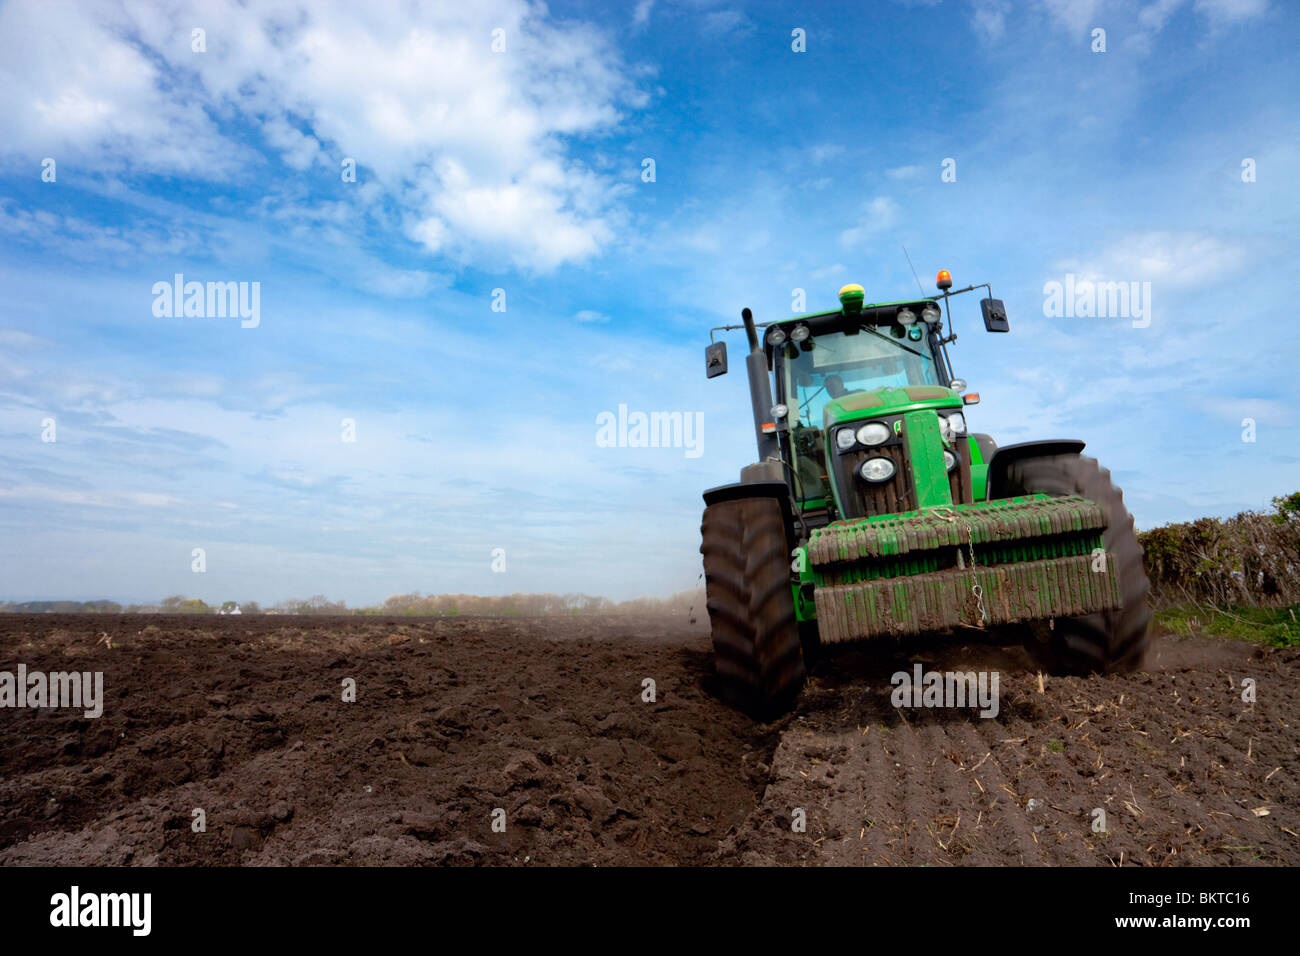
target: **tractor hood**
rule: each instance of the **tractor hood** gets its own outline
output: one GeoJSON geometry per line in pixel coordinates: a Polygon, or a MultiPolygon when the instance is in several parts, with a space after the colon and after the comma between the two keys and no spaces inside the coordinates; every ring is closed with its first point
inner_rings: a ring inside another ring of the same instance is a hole
{"type": "Polygon", "coordinates": [[[828,402],[824,408],[824,427],[828,429],[835,424],[926,409],[961,408],[964,404],[962,397],[951,389],[939,386],[904,386],[900,387],[884,387],[868,391],[856,392],[828,402]]]}
{"type": "Polygon", "coordinates": [[[964,421],[953,427],[952,422],[964,405],[962,397],[952,389],[932,385],[885,386],[853,393],[831,400],[824,408],[824,452],[832,491],[840,518],[849,519],[971,502],[972,492],[964,421]],[[882,436],[878,427],[872,439],[862,439],[860,428],[869,421],[881,422],[887,430],[882,436]],[[869,477],[859,470],[873,461],[879,476],[869,477]],[[944,438],[945,426],[951,434],[944,438]]]}

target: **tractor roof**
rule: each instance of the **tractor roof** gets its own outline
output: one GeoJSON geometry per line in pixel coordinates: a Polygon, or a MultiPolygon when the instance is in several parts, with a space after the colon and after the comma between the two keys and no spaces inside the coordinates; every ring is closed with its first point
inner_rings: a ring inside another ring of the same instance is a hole
{"type": "MultiPolygon", "coordinates": [[[[894,323],[898,313],[902,308],[907,307],[918,313],[926,305],[937,301],[937,297],[928,297],[912,300],[902,300],[884,303],[864,304],[857,314],[861,322],[877,325],[888,325],[894,323]]],[[[765,323],[764,327],[802,323],[808,323],[815,334],[819,330],[854,315],[841,309],[797,315],[765,323]]]]}

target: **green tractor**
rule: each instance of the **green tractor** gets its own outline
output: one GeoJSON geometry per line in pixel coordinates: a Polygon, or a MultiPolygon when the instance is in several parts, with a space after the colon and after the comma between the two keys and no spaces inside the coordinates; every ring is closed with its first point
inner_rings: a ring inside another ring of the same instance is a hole
{"type": "MultiPolygon", "coordinates": [[[[976,289],[989,290],[981,305],[987,331],[1008,332],[1006,310],[987,284],[953,291],[949,273],[939,272],[937,297],[867,305],[862,287],[848,284],[838,294],[842,308],[778,321],[759,330],[749,309],[742,310],[743,326],[725,326],[712,332],[744,328],[748,339],[747,365],[759,461],[742,469],[739,482],[706,490],[701,545],[716,670],[731,702],[768,715],[788,710],[804,683],[806,661],[823,646],[977,628],[1022,640],[1041,666],[1056,673],[1111,672],[1139,665],[1149,642],[1148,584],[1131,517],[1107,470],[1082,453],[1082,440],[1048,440],[997,446],[989,435],[969,432],[965,408],[979,401],[953,373],[946,346],[954,340],[948,299],[976,289]]],[[[716,340],[705,349],[709,378],[727,371],[726,343],[716,340]]]]}

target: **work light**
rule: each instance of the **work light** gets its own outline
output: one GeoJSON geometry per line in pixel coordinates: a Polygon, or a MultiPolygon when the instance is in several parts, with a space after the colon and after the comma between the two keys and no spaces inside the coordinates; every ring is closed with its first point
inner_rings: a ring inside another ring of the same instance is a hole
{"type": "Polygon", "coordinates": [[[879,445],[888,440],[890,433],[888,426],[879,422],[871,422],[862,426],[856,433],[857,441],[864,445],[871,446],[879,445]]]}
{"type": "Polygon", "coordinates": [[[870,482],[877,483],[888,480],[895,474],[896,466],[892,460],[880,457],[866,459],[859,467],[859,473],[861,477],[870,482]]]}

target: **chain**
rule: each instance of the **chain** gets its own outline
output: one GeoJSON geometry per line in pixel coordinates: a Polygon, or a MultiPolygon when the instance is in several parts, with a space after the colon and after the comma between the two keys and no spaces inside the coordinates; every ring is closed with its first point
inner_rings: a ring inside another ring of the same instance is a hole
{"type": "MultiPolygon", "coordinates": [[[[976,562],[973,547],[973,535],[970,523],[966,523],[969,562],[969,566],[972,570],[972,579],[971,592],[975,598],[980,618],[979,625],[982,629],[987,618],[987,614],[983,602],[983,589],[977,582],[973,572],[976,562]]],[[[931,509],[931,513],[947,523],[952,523],[956,521],[956,515],[953,509],[947,506],[939,506],[931,509]]]]}
{"type": "MultiPolygon", "coordinates": [[[[987,616],[983,603],[983,588],[977,583],[972,583],[971,592],[975,596],[980,618],[980,627],[984,626],[987,616]]],[[[972,572],[972,580],[975,581],[973,569],[977,566],[973,548],[973,536],[970,524],[966,524],[968,542],[969,562],[972,572]]]]}

